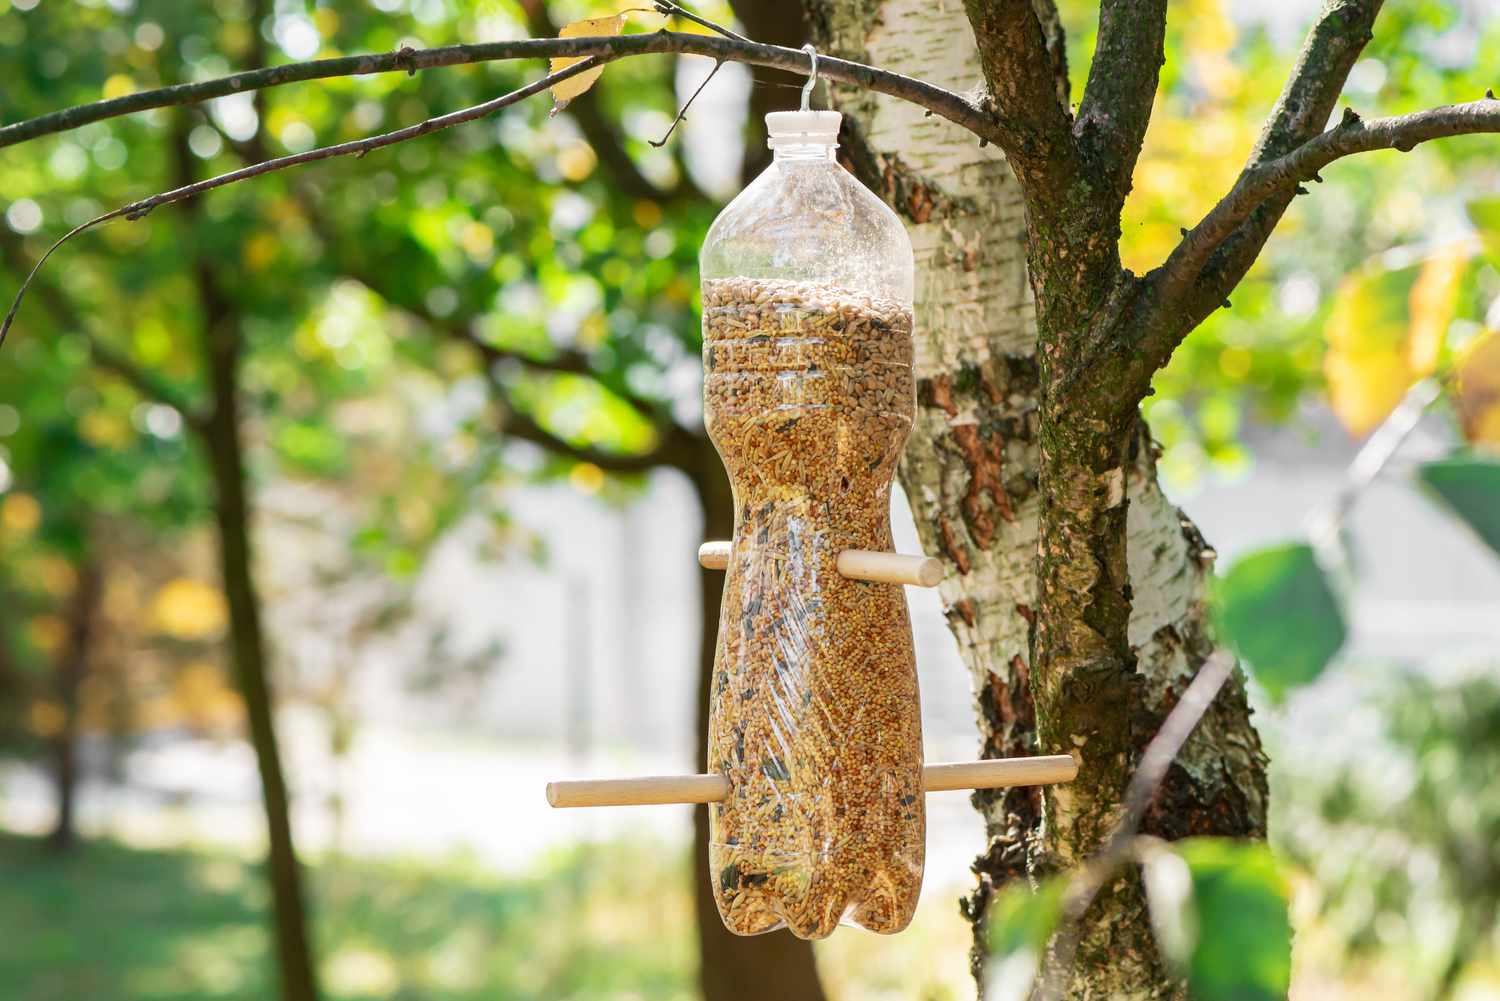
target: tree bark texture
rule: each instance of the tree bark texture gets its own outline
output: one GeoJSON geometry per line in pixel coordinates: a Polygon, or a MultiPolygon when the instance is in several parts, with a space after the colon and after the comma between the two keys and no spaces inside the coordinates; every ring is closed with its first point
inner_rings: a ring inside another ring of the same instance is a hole
{"type": "MultiPolygon", "coordinates": [[[[1210,650],[1204,598],[1213,555],[1191,522],[1161,493],[1149,431],[1134,413],[1074,413],[1065,398],[1044,399],[1035,298],[1048,291],[1027,278],[1027,218],[1019,187],[1001,153],[915,107],[838,87],[834,96],[847,121],[841,156],[906,220],[917,256],[918,417],[899,475],[926,551],[945,560],[950,571],[940,587],[947,618],[972,677],[983,756],[1076,752],[1084,764],[1078,781],[1068,786],[975,793],[990,842],[974,866],[979,884],[963,906],[976,931],[974,970],[981,974],[985,910],[997,885],[1075,863],[1096,849],[1117,818],[1134,760],[1210,650]],[[1040,628],[1054,648],[1089,651],[1100,642],[1097,616],[1125,617],[1129,645],[1104,651],[1097,677],[1033,693],[1032,648],[1040,628]],[[1052,593],[1038,594],[1039,568],[1052,593]]],[[[1147,821],[1147,830],[1168,838],[1196,834],[1264,836],[1267,799],[1263,756],[1240,683],[1228,686],[1179,758],[1147,821]]],[[[984,85],[970,25],[959,6],[935,7],[912,0],[805,0],[819,47],[964,92],[984,85]]],[[[1107,889],[1089,915],[1072,996],[1168,997],[1175,991],[1156,957],[1135,879],[1107,889]]],[[[1094,279],[1092,287],[1065,291],[1100,314],[1113,311],[1108,284],[1094,279]]]]}
{"type": "MultiPolygon", "coordinates": [[[[797,938],[785,929],[745,938],[729,932],[719,916],[710,878],[708,807],[695,807],[692,882],[700,947],[700,983],[704,1001],[823,1001],[824,996],[817,972],[811,943],[797,938]]],[[[700,570],[701,624],[697,702],[698,762],[706,767],[710,690],[725,572],[718,570],[700,570]]],[[[704,514],[705,539],[730,539],[733,531],[733,503],[728,477],[711,442],[703,436],[694,461],[687,470],[704,514]]]]}

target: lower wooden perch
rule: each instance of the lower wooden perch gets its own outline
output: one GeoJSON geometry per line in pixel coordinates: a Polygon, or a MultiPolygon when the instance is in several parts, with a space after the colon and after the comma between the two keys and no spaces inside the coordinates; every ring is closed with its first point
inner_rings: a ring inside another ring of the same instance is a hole
{"type": "MultiPolygon", "coordinates": [[[[712,803],[725,799],[729,791],[729,781],[722,775],[701,774],[674,776],[656,776],[625,779],[594,779],[552,782],[546,785],[547,800],[554,808],[642,805],[712,803]]],[[[1077,776],[1078,762],[1069,754],[1020,758],[929,764],[923,768],[923,787],[926,792],[1043,785],[1070,782],[1077,776]]]]}
{"type": "MultiPolygon", "coordinates": [[[[850,549],[839,552],[835,566],[841,575],[850,579],[925,587],[934,587],[941,581],[944,572],[942,562],[932,557],[850,549]]],[[[731,543],[727,541],[710,541],[700,546],[698,553],[699,564],[706,569],[723,570],[727,568],[731,551],[731,543]]]]}

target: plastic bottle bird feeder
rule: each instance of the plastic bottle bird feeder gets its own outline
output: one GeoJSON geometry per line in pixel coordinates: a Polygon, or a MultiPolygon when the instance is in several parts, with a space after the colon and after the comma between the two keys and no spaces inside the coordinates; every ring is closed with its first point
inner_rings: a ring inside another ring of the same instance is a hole
{"type": "Polygon", "coordinates": [[[708,802],[711,816],[710,877],[722,919],[731,931],[748,936],[785,926],[801,938],[822,938],[843,922],[890,934],[903,929],[913,916],[923,874],[926,791],[1063,783],[1077,775],[1075,759],[1066,756],[924,765],[917,679],[904,585],[935,586],[943,572],[938,560],[891,553],[890,492],[894,469],[915,418],[912,317],[914,271],[911,244],[897,216],[833,160],[840,114],[807,110],[766,116],[774,163],[719,214],[701,253],[706,425],[731,479],[735,511],[734,541],[705,543],[698,554],[702,566],[726,571],[711,691],[708,775],[552,783],[546,792],[553,807],[708,802]]]}

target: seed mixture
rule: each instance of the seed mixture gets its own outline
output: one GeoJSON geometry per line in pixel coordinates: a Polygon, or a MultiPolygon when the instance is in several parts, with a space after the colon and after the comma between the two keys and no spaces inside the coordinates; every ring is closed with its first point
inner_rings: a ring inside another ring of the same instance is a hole
{"type": "Polygon", "coordinates": [[[729,778],[730,795],[711,809],[710,875],[721,915],[732,932],[751,935],[785,926],[801,938],[824,938],[843,920],[884,934],[902,930],[914,912],[922,877],[925,833],[919,700],[907,604],[901,586],[844,579],[834,568],[843,549],[890,550],[889,494],[894,468],[914,419],[911,318],[907,304],[842,288],[785,280],[728,278],[703,283],[706,426],[732,478],[736,530],[724,590],[712,687],[708,767],[729,778]]]}

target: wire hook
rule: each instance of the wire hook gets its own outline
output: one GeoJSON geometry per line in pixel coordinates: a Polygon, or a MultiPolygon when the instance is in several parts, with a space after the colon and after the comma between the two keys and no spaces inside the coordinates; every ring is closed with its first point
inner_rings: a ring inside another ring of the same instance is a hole
{"type": "Polygon", "coordinates": [[[818,54],[814,45],[810,43],[803,46],[803,51],[809,53],[811,65],[807,81],[801,89],[800,110],[804,112],[810,110],[810,99],[818,78],[818,54]]]}

